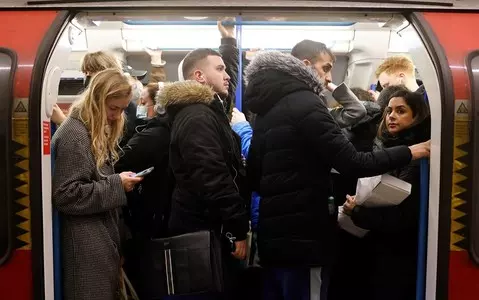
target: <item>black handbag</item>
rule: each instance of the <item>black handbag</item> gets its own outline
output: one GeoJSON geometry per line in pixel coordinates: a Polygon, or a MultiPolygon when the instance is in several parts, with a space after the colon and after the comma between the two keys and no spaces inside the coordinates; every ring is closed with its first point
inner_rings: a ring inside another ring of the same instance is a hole
{"type": "Polygon", "coordinates": [[[151,241],[151,249],[154,272],[158,286],[155,293],[157,297],[161,297],[173,295],[193,295],[209,293],[220,293],[224,291],[224,285],[222,251],[221,241],[219,235],[212,231],[205,230],[167,238],[155,239],[151,241]]]}

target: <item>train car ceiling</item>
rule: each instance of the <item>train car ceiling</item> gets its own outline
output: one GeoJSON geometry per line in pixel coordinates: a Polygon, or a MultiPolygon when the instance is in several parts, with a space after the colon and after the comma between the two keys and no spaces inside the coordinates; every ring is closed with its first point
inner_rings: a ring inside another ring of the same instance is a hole
{"type": "Polygon", "coordinates": [[[92,7],[115,8],[129,7],[133,6],[138,7],[200,7],[214,8],[218,6],[238,8],[249,7],[314,7],[363,8],[384,8],[432,9],[462,8],[467,6],[462,2],[469,2],[473,0],[424,0],[420,1],[408,0],[391,0],[382,2],[378,1],[353,0],[331,1],[322,0],[312,1],[290,1],[278,0],[272,1],[250,0],[247,5],[242,1],[180,1],[176,0],[172,1],[149,1],[141,0],[119,1],[96,1],[74,0],[65,1],[51,0],[42,0],[20,1],[6,0],[4,5],[11,7],[66,7],[85,8],[92,7]]]}
{"type": "MultiPolygon", "coordinates": [[[[218,48],[220,38],[216,24],[217,20],[228,15],[234,18],[233,24],[242,26],[241,47],[243,51],[254,49],[290,51],[295,44],[305,38],[324,42],[338,57],[333,73],[334,82],[345,81],[351,85],[366,87],[374,79],[373,70],[384,56],[400,53],[408,53],[408,48],[398,33],[409,25],[401,15],[386,13],[369,14],[363,13],[348,13],[331,11],[327,13],[290,13],[265,11],[245,13],[237,16],[233,13],[204,11],[190,12],[185,16],[173,11],[143,12],[131,12],[107,13],[91,12],[78,14],[73,20],[67,32],[71,47],[68,63],[64,68],[60,85],[60,97],[59,102],[70,103],[76,99],[76,95],[82,90],[83,74],[79,71],[82,57],[88,52],[107,50],[114,52],[123,62],[138,69],[149,70],[149,57],[144,50],[145,47],[162,49],[164,59],[167,63],[167,80],[172,81],[177,80],[177,66],[187,52],[200,47],[218,48]],[[370,76],[363,76],[366,71],[370,76]]],[[[148,75],[143,81],[148,83],[148,75]]]]}

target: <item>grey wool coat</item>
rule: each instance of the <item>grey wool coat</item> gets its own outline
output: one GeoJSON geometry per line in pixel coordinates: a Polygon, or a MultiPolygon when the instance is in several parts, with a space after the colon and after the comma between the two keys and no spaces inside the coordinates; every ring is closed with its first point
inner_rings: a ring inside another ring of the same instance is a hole
{"type": "Polygon", "coordinates": [[[101,171],[106,177],[99,176],[91,148],[91,138],[83,122],[78,119],[78,114],[73,111],[71,116],[67,118],[54,135],[52,143],[55,155],[55,161],[53,181],[53,204],[60,213],[61,219],[63,283],[63,300],[108,300],[117,298],[119,285],[120,263],[120,241],[118,208],[126,204],[127,199],[119,175],[114,173],[113,165],[105,165],[101,171]]]}

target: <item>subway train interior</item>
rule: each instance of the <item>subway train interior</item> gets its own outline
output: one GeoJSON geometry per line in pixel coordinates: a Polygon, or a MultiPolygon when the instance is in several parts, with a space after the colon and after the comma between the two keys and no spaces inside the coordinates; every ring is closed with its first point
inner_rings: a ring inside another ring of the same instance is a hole
{"type": "MultiPolygon", "coordinates": [[[[479,157],[479,129],[477,121],[479,109],[479,40],[474,38],[479,24],[479,5],[474,9],[466,9],[457,1],[401,1],[379,4],[366,1],[341,1],[336,4],[323,1],[274,1],[276,6],[267,6],[259,1],[234,1],[230,4],[220,1],[207,1],[202,5],[194,1],[133,1],[129,3],[98,1],[72,1],[68,5],[54,1],[23,1],[22,4],[0,7],[0,84],[2,92],[0,103],[0,153],[6,157],[0,161],[0,299],[61,299],[61,263],[57,256],[60,250],[57,213],[52,206],[52,155],[50,145],[54,127],[50,121],[53,105],[57,104],[66,111],[83,90],[85,77],[80,68],[82,58],[86,53],[105,50],[115,53],[122,62],[133,70],[147,72],[141,80],[146,85],[150,75],[150,57],[144,48],[161,49],[168,81],[178,81],[178,65],[188,52],[196,48],[218,48],[221,38],[216,22],[228,16],[235,25],[235,32],[241,59],[254,57],[257,49],[289,52],[295,44],[304,39],[324,42],[336,56],[332,74],[334,84],[344,82],[350,87],[369,89],[378,82],[374,71],[386,57],[405,54],[414,62],[417,77],[427,90],[431,112],[431,155],[425,171],[427,177],[421,186],[423,204],[419,232],[418,299],[473,300],[479,296],[479,208],[476,162],[479,157]]],[[[241,110],[243,85],[239,83],[235,106],[241,110]]],[[[327,93],[329,104],[335,106],[334,99],[327,93]]]]}

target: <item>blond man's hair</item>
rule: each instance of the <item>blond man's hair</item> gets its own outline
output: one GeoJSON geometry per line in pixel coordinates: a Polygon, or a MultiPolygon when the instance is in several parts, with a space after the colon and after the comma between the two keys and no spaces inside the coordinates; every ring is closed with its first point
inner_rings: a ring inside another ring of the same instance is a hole
{"type": "Polygon", "coordinates": [[[118,99],[131,98],[133,79],[128,75],[117,69],[106,69],[94,75],[91,82],[88,87],[81,96],[80,100],[72,105],[70,112],[76,114],[85,125],[91,136],[91,147],[96,163],[97,171],[101,174],[101,168],[109,161],[113,164],[119,160],[118,148],[118,144],[122,136],[125,121],[123,116],[109,125],[107,118],[107,101],[111,99],[118,99]]]}
{"type": "Polygon", "coordinates": [[[93,75],[97,73],[106,69],[115,69],[122,70],[121,64],[118,58],[114,54],[101,51],[96,52],[88,53],[84,56],[82,60],[81,71],[85,74],[93,75]]]}
{"type": "Polygon", "coordinates": [[[403,72],[409,75],[415,75],[415,70],[413,62],[409,58],[405,56],[393,56],[386,59],[377,69],[375,74],[377,78],[384,72],[389,75],[399,72],[403,72]]]}

